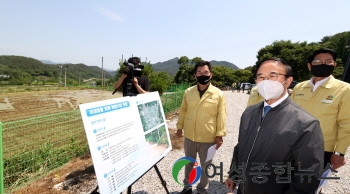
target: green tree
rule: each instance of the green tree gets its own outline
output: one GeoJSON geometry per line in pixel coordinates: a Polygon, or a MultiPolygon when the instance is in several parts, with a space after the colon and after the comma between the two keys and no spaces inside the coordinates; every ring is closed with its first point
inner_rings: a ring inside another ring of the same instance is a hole
{"type": "Polygon", "coordinates": [[[172,82],[173,81],[172,78],[167,72],[163,71],[158,71],[160,72],[154,72],[149,76],[150,82],[151,91],[158,91],[161,96],[172,82]]]}
{"type": "Polygon", "coordinates": [[[189,63],[189,58],[187,56],[184,56],[180,57],[180,58],[177,63],[180,65],[190,64],[189,63]]]}
{"type": "Polygon", "coordinates": [[[238,69],[240,70],[235,70],[233,74],[234,74],[234,79],[231,84],[234,82],[241,82],[239,83],[248,82],[253,83],[255,82],[251,82],[251,80],[253,76],[252,71],[250,70],[242,69],[238,69]]]}
{"type": "Polygon", "coordinates": [[[234,74],[235,70],[225,66],[213,66],[212,69],[212,78],[211,83],[216,86],[220,87],[229,86],[234,82],[235,78],[234,74]]]}
{"type": "Polygon", "coordinates": [[[149,63],[151,62],[145,63],[147,62],[143,62],[142,65],[144,65],[144,69],[142,70],[142,74],[147,77],[149,77],[153,72],[154,71],[153,68],[152,64],[149,63]]]}
{"type": "Polygon", "coordinates": [[[343,73],[344,69],[344,65],[346,62],[349,51],[346,48],[348,41],[350,37],[350,30],[345,32],[339,33],[332,36],[326,36],[322,38],[320,42],[316,43],[313,42],[308,44],[307,42],[296,42],[294,43],[289,40],[287,41],[282,40],[273,42],[273,44],[266,46],[258,51],[257,59],[260,61],[270,57],[278,57],[286,60],[292,68],[294,80],[301,81],[310,79],[311,75],[307,67],[308,58],[312,53],[313,51],[324,47],[332,49],[336,51],[338,55],[337,66],[334,71],[333,74],[335,78],[340,79],[343,73]]]}
{"type": "Polygon", "coordinates": [[[97,86],[101,86],[102,84],[102,80],[99,79],[95,81],[95,85],[97,86]]]}
{"type": "MultiPolygon", "coordinates": [[[[174,79],[175,83],[179,84],[180,83],[191,83],[189,84],[195,83],[196,80],[195,79],[193,69],[194,71],[194,66],[188,63],[190,62],[187,56],[182,56],[178,61],[177,63],[181,65],[180,66],[178,71],[176,74],[174,79]]],[[[200,57],[196,57],[198,58],[200,57]]],[[[199,59],[195,59],[197,60],[199,59]]]]}
{"type": "Polygon", "coordinates": [[[126,67],[124,64],[125,61],[126,63],[126,59],[124,62],[123,57],[120,61],[119,59],[119,68],[118,68],[116,73],[115,76],[115,80],[118,80],[120,76],[121,76],[124,71],[124,70],[126,67]]]}
{"type": "Polygon", "coordinates": [[[202,58],[200,57],[196,57],[192,59],[191,62],[194,66],[196,64],[201,61],[202,61],[202,58]]]}
{"type": "Polygon", "coordinates": [[[178,72],[176,74],[174,79],[176,84],[183,83],[189,83],[191,84],[196,82],[194,75],[193,69],[194,71],[194,66],[187,64],[182,64],[184,65],[180,65],[178,72]]]}
{"type": "Polygon", "coordinates": [[[108,83],[106,84],[110,86],[115,85],[113,84],[117,81],[116,80],[112,78],[113,79],[109,79],[106,83],[108,83]]]}
{"type": "Polygon", "coordinates": [[[294,80],[299,81],[310,79],[311,75],[307,67],[307,62],[308,58],[313,51],[317,49],[321,48],[322,45],[313,43],[309,44],[306,42],[298,42],[294,43],[289,40],[287,41],[281,40],[283,41],[276,41],[272,44],[266,46],[258,51],[257,58],[259,62],[268,58],[273,57],[281,58],[287,61],[291,67],[293,71],[293,76],[294,80]]]}
{"type": "MultiPolygon", "coordinates": [[[[251,72],[251,76],[250,76],[248,81],[247,82],[251,83],[255,83],[254,67],[254,66],[249,66],[243,69],[246,70],[250,72],[251,72]]],[[[245,80],[244,82],[246,82],[245,80]]]]}
{"type": "Polygon", "coordinates": [[[339,66],[343,66],[346,62],[349,52],[347,48],[349,39],[350,39],[350,31],[346,31],[346,32],[339,33],[332,36],[327,36],[323,37],[319,43],[323,45],[324,47],[329,48],[330,48],[336,51],[340,60],[341,61],[337,61],[338,65],[339,66]]]}

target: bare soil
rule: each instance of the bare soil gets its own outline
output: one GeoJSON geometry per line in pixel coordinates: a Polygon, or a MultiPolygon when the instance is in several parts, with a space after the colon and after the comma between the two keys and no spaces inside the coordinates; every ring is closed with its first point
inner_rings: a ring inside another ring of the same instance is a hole
{"type": "MultiPolygon", "coordinates": [[[[6,122],[13,121],[66,111],[79,109],[79,104],[110,99],[122,96],[119,92],[112,96],[112,92],[97,90],[63,90],[61,91],[48,91],[30,92],[12,93],[0,94],[0,122],[6,122]]],[[[46,176],[19,189],[13,192],[14,194],[43,193],[51,194],[90,193],[97,193],[96,191],[97,181],[91,157],[89,153],[88,153],[83,156],[71,160],[71,161],[60,168],[52,171],[46,176]]],[[[175,136],[176,129],[169,128],[171,139],[173,149],[181,149],[183,144],[183,138],[180,139],[175,136]]],[[[175,111],[166,115],[166,120],[171,120],[177,117],[179,111],[175,111]]]]}
{"type": "Polygon", "coordinates": [[[31,92],[9,93],[0,93],[0,121],[5,122],[30,118],[43,115],[50,114],[72,110],[79,110],[79,104],[121,97],[121,93],[117,93],[113,96],[111,92],[99,90],[57,90],[55,91],[41,91],[31,92]]]}

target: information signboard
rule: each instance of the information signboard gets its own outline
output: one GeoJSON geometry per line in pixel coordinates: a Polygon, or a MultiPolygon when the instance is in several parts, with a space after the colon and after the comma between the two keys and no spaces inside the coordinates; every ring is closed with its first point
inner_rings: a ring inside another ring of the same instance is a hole
{"type": "Polygon", "coordinates": [[[119,194],[151,168],[172,149],[170,139],[170,137],[164,113],[158,92],[143,94],[133,97],[124,97],[83,104],[79,105],[80,110],[91,154],[98,182],[100,193],[119,194]]]}

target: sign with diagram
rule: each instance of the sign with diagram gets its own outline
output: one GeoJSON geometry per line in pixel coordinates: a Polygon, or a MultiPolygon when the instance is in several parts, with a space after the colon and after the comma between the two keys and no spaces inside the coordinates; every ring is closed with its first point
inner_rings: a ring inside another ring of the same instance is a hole
{"type": "Polygon", "coordinates": [[[100,193],[119,194],[135,181],[167,154],[172,149],[169,132],[167,127],[164,113],[158,92],[143,94],[133,97],[124,97],[83,104],[79,105],[80,110],[94,166],[98,182],[100,193]]]}

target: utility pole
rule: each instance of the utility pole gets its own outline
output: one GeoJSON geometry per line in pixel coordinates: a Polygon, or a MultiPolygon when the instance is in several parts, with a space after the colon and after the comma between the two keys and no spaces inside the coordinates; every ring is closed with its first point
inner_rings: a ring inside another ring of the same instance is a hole
{"type": "Polygon", "coordinates": [[[62,65],[58,66],[60,67],[59,80],[59,81],[58,85],[61,86],[62,80],[61,81],[62,77],[62,65]]]}
{"type": "Polygon", "coordinates": [[[102,89],[104,86],[104,77],[103,64],[103,56],[102,59],[102,80],[101,85],[102,83],[102,89]]]}
{"type": "Polygon", "coordinates": [[[65,88],[66,86],[66,68],[68,67],[65,67],[65,88]]]}

